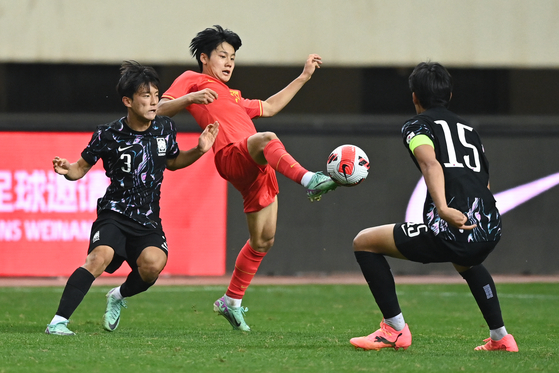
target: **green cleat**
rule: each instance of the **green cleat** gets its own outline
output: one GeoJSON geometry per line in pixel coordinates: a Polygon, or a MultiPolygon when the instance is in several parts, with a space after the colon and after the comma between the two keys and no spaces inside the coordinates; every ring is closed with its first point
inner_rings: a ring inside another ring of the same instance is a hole
{"type": "Polygon", "coordinates": [[[328,176],[325,175],[321,172],[316,172],[307,186],[307,196],[311,202],[320,201],[322,195],[328,192],[336,189],[338,185],[328,176]]]}
{"type": "Polygon", "coordinates": [[[216,312],[227,319],[235,331],[236,330],[247,331],[247,332],[251,330],[244,320],[243,314],[249,310],[245,307],[235,307],[227,306],[225,299],[222,297],[214,302],[214,312],[216,312]]]}
{"type": "Polygon", "coordinates": [[[109,290],[106,296],[107,298],[107,304],[105,313],[103,317],[103,325],[104,329],[111,332],[117,329],[120,321],[120,315],[122,307],[127,308],[126,303],[124,299],[118,299],[111,295],[116,288],[109,290]]]}
{"type": "Polygon", "coordinates": [[[68,329],[67,324],[69,323],[69,319],[68,321],[65,321],[54,324],[48,324],[46,329],[45,332],[46,334],[55,335],[66,336],[71,335],[75,335],[75,333],[68,329]]]}

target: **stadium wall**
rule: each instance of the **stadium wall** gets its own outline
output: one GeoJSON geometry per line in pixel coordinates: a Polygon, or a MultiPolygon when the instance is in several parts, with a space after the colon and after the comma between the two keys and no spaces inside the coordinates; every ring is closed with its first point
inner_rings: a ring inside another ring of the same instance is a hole
{"type": "MultiPolygon", "coordinates": [[[[327,195],[319,203],[310,203],[306,200],[303,188],[282,176],[278,176],[280,186],[278,228],[274,247],[263,262],[260,271],[271,275],[324,274],[359,271],[352,252],[352,239],[360,230],[372,226],[403,221],[405,217],[411,195],[421,175],[409,158],[398,133],[406,117],[342,117],[308,117],[302,120],[284,118],[265,127],[278,133],[289,151],[306,167],[312,170],[325,170],[325,161],[331,150],[340,144],[349,143],[361,147],[369,155],[371,167],[368,179],[360,185],[352,188],[341,188],[327,195]]],[[[502,198],[503,222],[503,239],[486,261],[486,265],[494,274],[559,274],[559,260],[555,254],[559,241],[555,231],[555,212],[559,199],[559,173],[556,148],[559,143],[559,117],[488,117],[471,117],[471,123],[481,134],[491,167],[491,189],[502,198]],[[513,194],[512,201],[505,205],[507,194],[513,194]]],[[[236,254],[247,238],[246,229],[243,225],[241,202],[237,192],[229,189],[227,267],[232,268],[236,254]]],[[[394,274],[411,275],[456,273],[450,264],[433,264],[425,265],[390,259],[394,274]]]]}
{"type": "MultiPolygon", "coordinates": [[[[355,144],[365,150],[371,161],[370,177],[362,184],[352,188],[341,188],[327,195],[319,203],[309,203],[303,188],[278,174],[280,186],[278,228],[274,247],[262,264],[260,273],[271,275],[333,274],[359,271],[352,252],[352,239],[362,228],[405,220],[411,195],[420,178],[420,174],[407,155],[399,135],[399,128],[407,116],[295,115],[282,115],[257,121],[257,125],[277,133],[291,153],[307,168],[313,170],[325,170],[326,157],[336,146],[346,143],[355,144]]],[[[514,194],[503,216],[504,233],[501,242],[486,262],[492,273],[517,275],[526,274],[542,275],[559,273],[559,265],[555,250],[559,243],[555,230],[556,221],[555,210],[559,203],[557,159],[556,149],[559,139],[559,116],[472,116],[471,123],[481,133],[490,163],[492,190],[499,195],[514,194]]],[[[90,132],[92,123],[103,123],[113,119],[114,114],[0,115],[0,131],[46,131],[65,131],[69,129],[90,132]]],[[[227,202],[226,269],[231,272],[236,255],[248,237],[240,194],[229,186],[227,202]]],[[[394,273],[410,275],[453,273],[453,269],[447,264],[427,265],[391,260],[394,273]]],[[[197,125],[186,115],[177,117],[178,126],[186,131],[198,132],[197,125]]],[[[186,213],[193,210],[177,202],[177,208],[186,213]]],[[[36,161],[50,162],[49,158],[36,161]]]]}
{"type": "MultiPolygon", "coordinates": [[[[99,1],[73,0],[0,0],[0,131],[92,131],[97,123],[106,123],[122,113],[122,106],[114,90],[122,60],[134,59],[157,68],[164,88],[186,68],[195,68],[187,46],[197,31],[218,23],[237,32],[243,40],[231,86],[242,90],[245,97],[266,98],[289,83],[300,71],[307,54],[317,52],[324,58],[323,67],[279,117],[256,123],[259,129],[276,131],[293,154],[309,169],[324,169],[325,158],[333,148],[343,142],[358,144],[369,153],[373,164],[370,179],[356,188],[336,191],[317,204],[307,203],[302,188],[280,176],[280,210],[276,245],[262,265],[262,273],[282,275],[358,271],[351,250],[351,239],[363,227],[403,220],[410,195],[419,178],[398,138],[399,126],[412,109],[406,80],[412,67],[424,60],[439,61],[449,68],[456,81],[452,109],[474,120],[482,133],[492,167],[493,189],[497,194],[528,183],[527,191],[550,188],[537,195],[504,214],[504,238],[487,263],[494,272],[508,274],[557,274],[558,263],[552,251],[557,244],[552,209],[558,198],[555,184],[559,114],[556,89],[559,84],[559,5],[556,0],[393,0],[286,0],[279,2],[249,0],[212,2],[212,13],[205,4],[180,0],[168,0],[155,4],[146,0],[99,1]]],[[[227,214],[227,270],[231,271],[236,253],[247,238],[240,198],[229,186],[227,214]]],[[[392,265],[397,274],[419,274],[450,271],[446,265],[425,266],[397,261],[392,265]]],[[[198,131],[198,127],[184,115],[177,119],[184,131],[198,131]]],[[[14,150],[15,157],[30,149],[14,150]]]]}
{"type": "Polygon", "coordinates": [[[559,66],[559,24],[557,20],[559,6],[556,0],[350,0],[288,0],[276,1],[240,0],[235,2],[214,0],[209,8],[207,3],[181,0],[167,0],[155,3],[147,0],[0,0],[0,62],[115,63],[132,58],[151,65],[189,62],[188,43],[198,31],[216,24],[232,29],[242,37],[243,46],[239,55],[244,63],[252,65],[299,65],[309,53],[318,53],[333,66],[409,66],[426,59],[437,60],[448,66],[542,68],[559,66]]]}

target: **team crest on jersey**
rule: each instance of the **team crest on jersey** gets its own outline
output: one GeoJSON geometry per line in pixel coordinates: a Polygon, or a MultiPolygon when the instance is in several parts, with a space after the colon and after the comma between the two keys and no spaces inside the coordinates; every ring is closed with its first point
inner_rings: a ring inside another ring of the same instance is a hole
{"type": "Polygon", "coordinates": [[[163,156],[166,154],[167,150],[167,146],[165,138],[157,138],[158,154],[159,156],[163,156]]]}
{"type": "Polygon", "coordinates": [[[230,90],[230,94],[232,95],[235,100],[235,102],[239,102],[241,97],[240,95],[240,91],[234,90],[230,90]]]}

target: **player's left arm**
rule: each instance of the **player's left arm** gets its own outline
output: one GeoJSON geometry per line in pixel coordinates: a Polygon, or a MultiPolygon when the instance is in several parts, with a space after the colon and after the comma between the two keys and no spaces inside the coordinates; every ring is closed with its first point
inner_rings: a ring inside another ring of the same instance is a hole
{"type": "Polygon", "coordinates": [[[319,68],[322,63],[321,57],[317,54],[310,54],[307,59],[302,73],[294,80],[283,89],[266,100],[262,102],[263,112],[262,117],[270,117],[275,115],[283,109],[293,98],[299,91],[305,83],[309,81],[317,68],[319,68]]]}
{"type": "Polygon", "coordinates": [[[215,141],[219,130],[219,126],[218,122],[208,125],[201,134],[198,140],[198,144],[196,147],[186,151],[180,151],[179,155],[175,158],[167,159],[167,169],[172,171],[187,167],[192,164],[208,151],[209,151],[215,141]]]}
{"type": "Polygon", "coordinates": [[[450,207],[447,205],[445,193],[445,182],[444,173],[441,165],[436,158],[435,152],[433,146],[429,144],[423,144],[416,147],[413,151],[413,153],[418,163],[425,180],[429,193],[438,211],[440,217],[456,228],[468,230],[474,229],[477,225],[464,225],[468,222],[466,215],[460,211],[450,207]]]}

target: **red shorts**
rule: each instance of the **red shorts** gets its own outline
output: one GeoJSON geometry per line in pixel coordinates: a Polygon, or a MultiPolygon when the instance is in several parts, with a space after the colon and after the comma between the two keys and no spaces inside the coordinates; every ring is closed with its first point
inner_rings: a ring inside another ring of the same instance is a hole
{"type": "Polygon", "coordinates": [[[243,199],[245,213],[256,212],[271,204],[274,200],[279,191],[275,170],[268,165],[258,165],[252,158],[248,152],[247,143],[247,138],[239,142],[230,144],[218,151],[215,155],[215,162],[217,170],[221,176],[232,184],[235,188],[241,192],[243,199]]]}

